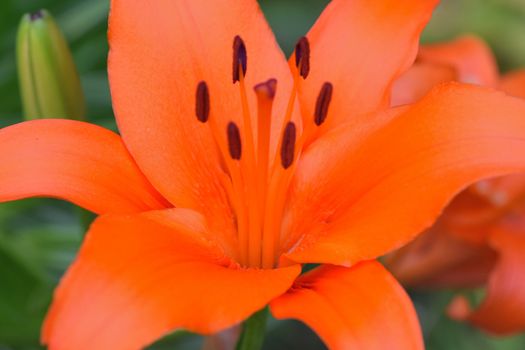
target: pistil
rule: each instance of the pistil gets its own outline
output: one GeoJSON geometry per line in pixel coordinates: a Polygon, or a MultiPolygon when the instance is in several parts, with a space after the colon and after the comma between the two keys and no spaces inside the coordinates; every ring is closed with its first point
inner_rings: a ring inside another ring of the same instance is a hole
{"type": "MultiPolygon", "coordinates": [[[[257,171],[258,209],[260,213],[260,217],[264,219],[266,202],[268,183],[269,153],[269,149],[271,133],[271,116],[274,98],[276,92],[277,82],[274,78],[267,81],[256,85],[254,89],[257,99],[258,112],[257,117],[258,122],[257,153],[257,171]]],[[[262,226],[261,228],[261,236],[262,234],[262,226]]]]}
{"type": "MultiPolygon", "coordinates": [[[[230,176],[231,182],[221,176],[221,182],[226,190],[236,214],[238,231],[246,231],[246,213],[245,203],[242,190],[239,186],[243,184],[241,176],[239,165],[229,153],[229,146],[230,142],[228,132],[226,142],[223,141],[223,133],[219,131],[217,121],[213,116],[210,105],[210,94],[208,86],[205,81],[200,81],[197,86],[196,91],[196,104],[195,111],[197,119],[202,123],[207,124],[213,137],[220,154],[221,162],[230,176]]],[[[242,256],[243,252],[239,249],[235,249],[235,254],[240,261],[245,261],[245,257],[242,256]]],[[[239,146],[239,158],[240,156],[240,134],[238,138],[239,146]]]]}
{"type": "Polygon", "coordinates": [[[269,188],[267,192],[265,209],[264,214],[264,221],[262,247],[263,254],[262,261],[263,268],[270,268],[275,267],[281,232],[281,224],[288,186],[294,171],[294,167],[290,168],[296,155],[296,125],[291,121],[296,101],[297,93],[300,83],[300,76],[304,79],[308,76],[310,67],[309,62],[309,55],[310,53],[308,40],[303,36],[296,46],[295,57],[296,69],[292,69],[293,85],[287,106],[281,129],[282,131],[282,136],[278,143],[278,147],[281,157],[276,157],[273,162],[271,168],[269,188]],[[291,141],[286,136],[288,128],[288,135],[293,127],[293,145],[283,143],[291,141]],[[283,148],[287,149],[285,156],[289,157],[283,164],[283,148]],[[286,167],[282,166],[286,163],[286,167]]]}

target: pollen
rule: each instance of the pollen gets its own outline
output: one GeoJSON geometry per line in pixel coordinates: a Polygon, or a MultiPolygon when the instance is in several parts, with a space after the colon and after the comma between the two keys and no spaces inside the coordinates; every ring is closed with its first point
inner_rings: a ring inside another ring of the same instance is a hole
{"type": "Polygon", "coordinates": [[[195,109],[197,118],[200,122],[205,123],[208,121],[210,110],[210,101],[209,90],[206,82],[202,81],[197,85],[196,96],[196,107],[195,109]]]}
{"type": "Polygon", "coordinates": [[[329,82],[325,82],[322,87],[319,93],[316,103],[315,108],[314,121],[317,126],[320,126],[326,119],[328,113],[328,109],[332,98],[333,89],[333,85],[329,82]]]}
{"type": "Polygon", "coordinates": [[[232,159],[239,160],[241,159],[242,149],[240,134],[238,126],[234,122],[230,122],[227,127],[227,131],[228,145],[229,152],[232,159]]]}
{"type": "Polygon", "coordinates": [[[240,79],[240,72],[242,69],[242,74],[246,76],[247,68],[247,54],[246,47],[243,40],[240,36],[235,36],[233,44],[233,70],[232,68],[233,83],[237,83],[240,79]]]}
{"type": "Polygon", "coordinates": [[[295,50],[295,62],[301,76],[306,79],[309,73],[310,69],[310,47],[308,39],[306,37],[302,37],[296,45],[295,50]]]}
{"type": "Polygon", "coordinates": [[[284,130],[282,143],[281,150],[281,163],[283,168],[286,169],[290,167],[293,162],[294,158],[295,147],[296,139],[296,125],[292,122],[288,122],[284,130]]]}

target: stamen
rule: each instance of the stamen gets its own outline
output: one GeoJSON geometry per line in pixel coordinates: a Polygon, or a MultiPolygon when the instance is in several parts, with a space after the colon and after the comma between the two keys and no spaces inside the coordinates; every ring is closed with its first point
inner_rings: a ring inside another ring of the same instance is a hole
{"type": "Polygon", "coordinates": [[[208,121],[210,110],[210,103],[209,90],[207,85],[205,81],[200,81],[197,87],[196,94],[196,114],[197,118],[200,122],[205,123],[208,121]]]}
{"type": "Polygon", "coordinates": [[[289,122],[286,126],[283,134],[283,138],[281,148],[281,164],[284,169],[287,169],[293,163],[294,157],[296,138],[296,127],[293,122],[289,122]]]}
{"type": "Polygon", "coordinates": [[[280,243],[281,225],[287,191],[286,190],[290,182],[293,175],[293,168],[296,146],[296,125],[291,120],[295,105],[300,73],[298,69],[292,71],[294,83],[285,114],[281,125],[278,125],[282,131],[283,137],[279,139],[277,147],[277,153],[270,168],[268,187],[266,191],[263,232],[262,265],[265,268],[271,268],[276,266],[277,260],[276,254],[280,243]]]}
{"type": "Polygon", "coordinates": [[[333,87],[331,83],[325,82],[322,87],[318,96],[316,103],[314,115],[314,121],[317,126],[320,126],[326,119],[328,112],[329,105],[331,101],[333,91],[333,87]]]}
{"type": "Polygon", "coordinates": [[[306,37],[302,37],[296,45],[295,50],[295,59],[296,65],[299,71],[299,73],[305,80],[309,74],[310,66],[310,48],[308,39],[306,37]]]}
{"type": "Polygon", "coordinates": [[[238,126],[233,122],[229,122],[227,127],[228,145],[230,155],[232,159],[239,160],[241,159],[242,149],[240,134],[238,126]]]}
{"type": "Polygon", "coordinates": [[[268,178],[269,179],[265,202],[263,231],[262,266],[266,268],[270,268],[275,267],[277,257],[275,253],[280,241],[280,224],[283,212],[286,191],[285,189],[288,184],[293,173],[293,169],[289,169],[293,162],[295,150],[295,136],[296,138],[295,125],[291,120],[295,105],[300,73],[298,69],[292,70],[293,78],[293,85],[282,124],[278,126],[283,132],[283,138],[280,138],[277,147],[278,153],[274,158],[270,170],[268,178]]]}
{"type": "Polygon", "coordinates": [[[245,77],[247,69],[247,53],[245,44],[241,37],[237,35],[234,39],[233,46],[233,71],[232,69],[233,77],[233,83],[239,82],[240,78],[240,71],[242,68],[242,73],[245,77]]]}
{"type": "Polygon", "coordinates": [[[263,241],[263,254],[262,261],[263,267],[268,268],[274,267],[276,262],[276,255],[281,239],[281,226],[286,198],[286,191],[292,178],[294,167],[291,167],[294,161],[296,144],[296,127],[294,122],[288,122],[284,130],[281,142],[280,157],[281,155],[281,167],[274,169],[271,180],[268,192],[267,206],[265,213],[263,241]]]}
{"type": "MultiPolygon", "coordinates": [[[[248,209],[248,232],[247,243],[243,233],[243,235],[240,240],[241,247],[245,247],[245,255],[250,266],[260,266],[261,262],[261,250],[260,246],[261,236],[261,221],[258,203],[257,178],[256,172],[257,170],[254,135],[251,124],[252,120],[250,113],[249,105],[245,83],[245,78],[247,63],[247,56],[245,44],[239,36],[234,37],[233,54],[234,58],[233,67],[233,82],[238,82],[242,108],[242,122],[241,126],[243,134],[244,140],[245,155],[240,163],[241,169],[244,179],[244,195],[248,209]]],[[[238,158],[240,159],[241,145],[239,136],[238,146],[239,150],[238,158]]]]}

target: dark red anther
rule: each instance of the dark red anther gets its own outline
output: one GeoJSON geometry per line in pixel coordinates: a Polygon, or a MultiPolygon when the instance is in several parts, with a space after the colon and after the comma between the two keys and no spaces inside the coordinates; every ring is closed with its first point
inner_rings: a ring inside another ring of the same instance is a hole
{"type": "Polygon", "coordinates": [[[333,90],[333,86],[330,82],[325,82],[322,87],[318,96],[316,103],[314,114],[314,121],[317,126],[320,126],[326,119],[328,113],[328,109],[332,98],[333,90]]]}
{"type": "Polygon", "coordinates": [[[234,122],[229,122],[227,126],[228,147],[231,158],[235,160],[240,160],[242,153],[242,147],[239,128],[234,122]]]}
{"type": "Polygon", "coordinates": [[[209,90],[207,85],[205,81],[198,82],[196,93],[196,110],[195,108],[197,118],[201,123],[206,123],[209,117],[210,109],[210,101],[209,90]]]}
{"type": "Polygon", "coordinates": [[[286,169],[291,166],[294,160],[295,147],[296,139],[296,125],[292,122],[288,122],[286,126],[284,131],[283,136],[281,147],[281,163],[283,168],[286,169]]]}
{"type": "Polygon", "coordinates": [[[295,50],[295,59],[296,65],[299,71],[299,73],[305,80],[308,75],[310,70],[310,48],[308,39],[306,37],[302,37],[296,45],[295,50]]]}
{"type": "Polygon", "coordinates": [[[233,77],[233,84],[240,80],[240,71],[242,68],[242,73],[245,77],[247,69],[247,53],[245,44],[241,37],[237,35],[234,39],[233,46],[233,71],[232,69],[233,77]]]}

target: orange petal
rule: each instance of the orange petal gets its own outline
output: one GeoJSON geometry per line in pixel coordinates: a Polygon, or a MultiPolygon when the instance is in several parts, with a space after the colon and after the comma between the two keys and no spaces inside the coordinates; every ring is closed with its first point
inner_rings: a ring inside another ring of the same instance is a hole
{"type": "Polygon", "coordinates": [[[0,130],[0,163],[3,167],[0,171],[0,202],[38,196],[46,196],[64,199],[97,213],[130,213],[165,207],[169,205],[155,190],[140,171],[122,143],[119,136],[105,129],[87,123],[57,119],[52,120],[39,120],[17,124],[0,130]]]}
{"type": "Polygon", "coordinates": [[[457,319],[466,319],[478,327],[495,334],[509,334],[525,330],[525,287],[525,281],[523,277],[525,270],[525,227],[525,212],[519,216],[510,218],[494,231],[491,237],[491,244],[500,254],[500,258],[489,279],[486,297],[477,310],[471,312],[455,313],[450,314],[457,319]]]}
{"type": "Polygon", "coordinates": [[[495,58],[487,44],[476,36],[465,36],[450,42],[428,45],[421,47],[416,64],[395,82],[393,89],[392,102],[393,106],[415,102],[428,93],[437,84],[454,80],[486,86],[496,86],[498,78],[498,70],[495,58]]]}
{"type": "Polygon", "coordinates": [[[503,76],[500,82],[499,88],[509,94],[518,97],[525,98],[525,70],[519,70],[521,71],[512,72],[503,76]]]}
{"type": "Polygon", "coordinates": [[[393,277],[376,261],[368,261],[349,268],[332,266],[322,266],[300,277],[289,292],[273,301],[270,305],[273,315],[278,319],[293,318],[303,321],[319,335],[330,349],[397,349],[402,350],[423,349],[423,341],[416,314],[409,297],[393,277]]]}
{"type": "Polygon", "coordinates": [[[185,208],[159,212],[153,212],[132,216],[103,216],[94,223],[76,260],[66,274],[56,292],[43,329],[42,339],[52,350],[85,349],[104,349],[121,350],[142,348],[168,332],[180,327],[199,333],[210,333],[219,331],[241,321],[289,288],[300,271],[299,266],[270,270],[242,269],[226,258],[216,246],[204,239],[206,229],[203,216],[185,208]]]}
{"type": "MultiPolygon", "coordinates": [[[[390,101],[390,92],[393,81],[401,75],[412,63],[416,55],[420,32],[430,18],[432,12],[438,0],[413,1],[409,0],[388,0],[371,2],[366,0],[334,0],[326,8],[307,36],[310,43],[310,74],[302,84],[300,96],[303,112],[312,118],[316,100],[323,83],[330,81],[333,85],[333,94],[326,121],[322,127],[326,130],[366,113],[387,107],[390,101]]],[[[291,64],[296,61],[292,57],[291,64]]]]}
{"type": "Polygon", "coordinates": [[[499,77],[498,70],[495,58],[491,51],[490,47],[480,38],[473,36],[464,36],[453,41],[449,42],[423,46],[420,49],[418,56],[418,61],[429,63],[449,66],[455,69],[458,75],[458,81],[485,86],[496,86],[499,77]]]}
{"type": "Polygon", "coordinates": [[[469,190],[480,197],[484,199],[495,207],[505,207],[510,205],[514,202],[519,201],[521,197],[525,194],[525,174],[517,174],[515,175],[510,175],[481,181],[472,186],[469,190]]]}
{"type": "Polygon", "coordinates": [[[525,196],[525,176],[522,174],[516,174],[479,181],[460,194],[448,205],[443,216],[443,226],[450,234],[455,236],[472,244],[481,244],[486,245],[487,239],[490,233],[490,228],[503,217],[520,206],[522,201],[525,196]]]}
{"type": "Polygon", "coordinates": [[[364,259],[374,258],[402,245],[431,225],[451,198],[467,185],[483,178],[525,170],[525,101],[509,97],[499,92],[470,85],[452,83],[439,87],[413,107],[397,109],[398,115],[384,126],[371,132],[358,125],[348,124],[328,133],[311,146],[301,159],[294,180],[284,228],[285,237],[289,238],[285,248],[295,247],[288,257],[295,261],[351,264],[364,259]]]}
{"type": "Polygon", "coordinates": [[[395,106],[412,103],[416,102],[426,95],[432,88],[441,83],[457,80],[457,74],[455,70],[449,66],[424,63],[416,63],[394,83],[392,90],[391,105],[395,106]]]}
{"type": "Polygon", "coordinates": [[[110,52],[109,59],[109,75],[114,107],[118,124],[124,140],[140,167],[160,192],[178,207],[192,208],[206,213],[211,225],[222,231],[232,230],[233,218],[222,182],[230,180],[223,171],[209,123],[216,124],[216,133],[220,143],[225,144],[227,121],[241,121],[242,111],[239,85],[232,82],[233,43],[235,35],[240,35],[246,44],[248,60],[246,82],[252,118],[256,115],[256,97],[252,90],[253,85],[276,77],[278,85],[274,111],[275,120],[282,120],[292,82],[291,74],[286,62],[256,1],[215,1],[203,0],[181,1],[162,0],[158,1],[136,1],[112,0],[109,33],[110,52]],[[199,81],[206,81],[209,88],[210,104],[210,122],[202,124],[196,118],[196,92],[199,81]]]}
{"type": "Polygon", "coordinates": [[[387,256],[384,260],[385,264],[395,277],[405,286],[431,288],[441,287],[456,288],[476,287],[486,282],[489,273],[493,267],[497,256],[494,251],[484,244],[472,244],[450,234],[439,220],[433,227],[417,237],[414,241],[387,256]]]}
{"type": "Polygon", "coordinates": [[[477,182],[466,189],[459,194],[447,205],[442,216],[440,226],[450,235],[456,238],[472,245],[487,245],[487,238],[490,233],[490,227],[499,220],[505,209],[499,207],[489,200],[487,196],[482,196],[474,191],[473,189],[484,183],[494,181],[491,179],[477,182]]]}

